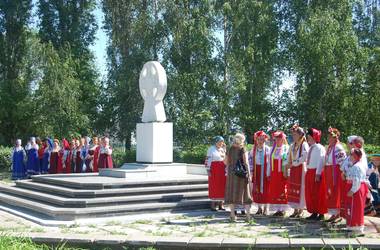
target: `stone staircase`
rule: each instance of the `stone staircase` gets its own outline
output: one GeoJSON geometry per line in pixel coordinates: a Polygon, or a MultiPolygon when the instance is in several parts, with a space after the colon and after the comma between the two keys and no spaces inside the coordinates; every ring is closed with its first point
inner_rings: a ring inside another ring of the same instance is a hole
{"type": "Polygon", "coordinates": [[[116,216],[120,215],[163,211],[170,211],[204,209],[209,207],[207,176],[199,175],[188,175],[177,178],[161,178],[137,179],[119,178],[100,176],[96,174],[72,174],[68,175],[47,175],[33,176],[31,180],[21,180],[12,185],[0,185],[0,202],[4,205],[19,208],[55,220],[74,220],[80,218],[116,216]]]}

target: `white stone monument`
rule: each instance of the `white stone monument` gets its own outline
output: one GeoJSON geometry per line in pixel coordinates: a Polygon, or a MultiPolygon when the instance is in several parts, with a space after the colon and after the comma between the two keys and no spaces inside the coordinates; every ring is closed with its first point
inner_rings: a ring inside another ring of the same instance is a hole
{"type": "Polygon", "coordinates": [[[166,117],[163,103],[163,99],[166,93],[167,85],[167,81],[166,72],[159,62],[155,61],[150,61],[145,63],[140,74],[139,84],[141,96],[144,100],[144,107],[142,117],[142,123],[137,123],[136,136],[137,143],[136,156],[137,162],[146,163],[173,163],[173,124],[166,122],[166,117]]]}

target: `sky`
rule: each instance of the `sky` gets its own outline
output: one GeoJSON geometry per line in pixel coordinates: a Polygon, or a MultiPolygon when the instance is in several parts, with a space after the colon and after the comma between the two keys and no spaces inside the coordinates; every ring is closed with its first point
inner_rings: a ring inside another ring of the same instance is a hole
{"type": "MultiPolygon", "coordinates": [[[[94,12],[98,26],[98,29],[96,33],[95,43],[89,48],[94,52],[97,68],[100,73],[102,78],[105,78],[107,73],[106,51],[108,38],[103,28],[104,14],[101,8],[100,1],[97,1],[97,7],[94,12]]],[[[295,75],[289,75],[288,73],[284,73],[282,80],[283,86],[282,84],[282,89],[287,89],[293,87],[295,83],[295,75]]],[[[219,39],[223,39],[223,36],[219,36],[217,35],[219,39]]]]}
{"type": "Polygon", "coordinates": [[[97,7],[94,12],[97,21],[98,27],[98,29],[96,33],[95,43],[89,48],[94,52],[96,63],[96,65],[102,77],[105,77],[107,72],[106,63],[106,54],[107,40],[107,36],[103,29],[104,14],[99,3],[99,1],[97,1],[97,7]]]}

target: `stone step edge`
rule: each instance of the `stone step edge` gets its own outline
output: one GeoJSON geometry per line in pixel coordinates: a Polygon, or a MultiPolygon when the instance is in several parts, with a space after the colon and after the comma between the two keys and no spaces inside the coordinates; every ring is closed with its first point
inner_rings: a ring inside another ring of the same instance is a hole
{"type": "Polygon", "coordinates": [[[0,192],[0,202],[16,207],[20,207],[36,212],[55,218],[68,220],[75,217],[94,215],[99,215],[119,213],[137,213],[141,211],[152,210],[155,208],[160,209],[172,209],[189,206],[193,206],[206,204],[210,203],[208,199],[203,199],[185,200],[178,202],[147,203],[143,204],[118,205],[110,206],[89,207],[83,208],[66,208],[58,207],[33,201],[23,198],[11,196],[0,192]]]}
{"type": "Polygon", "coordinates": [[[209,191],[195,191],[176,193],[152,194],[142,195],[120,196],[107,197],[85,198],[67,198],[41,192],[34,191],[26,189],[19,188],[14,186],[9,186],[0,184],[0,191],[9,194],[14,194],[21,198],[26,198],[30,200],[34,200],[40,202],[47,203],[59,206],[70,206],[80,207],[93,206],[97,204],[102,205],[108,204],[123,203],[133,203],[147,201],[158,201],[165,199],[165,195],[169,199],[177,196],[184,197],[181,199],[203,198],[207,197],[209,191]]]}
{"type": "Polygon", "coordinates": [[[167,191],[174,192],[178,190],[208,190],[208,184],[199,184],[177,185],[164,186],[144,187],[125,188],[103,189],[98,189],[94,190],[88,189],[74,189],[61,186],[56,186],[49,184],[35,182],[27,180],[29,181],[15,181],[17,187],[39,191],[43,190],[46,193],[55,194],[59,194],[66,197],[73,198],[90,198],[107,196],[117,196],[122,194],[126,194],[149,193],[155,193],[164,191],[169,192],[167,191]]]}
{"type": "Polygon", "coordinates": [[[26,235],[18,233],[11,233],[10,236],[29,238],[36,243],[53,244],[61,244],[65,243],[66,248],[71,245],[75,246],[76,244],[108,246],[154,247],[158,249],[168,247],[195,248],[200,249],[219,248],[263,248],[267,249],[276,248],[280,248],[284,249],[305,247],[306,248],[316,248],[320,249],[324,247],[331,247],[338,249],[349,246],[356,247],[366,247],[372,249],[380,249],[380,239],[366,238],[354,238],[349,240],[345,238],[340,239],[336,238],[332,239],[326,238],[304,238],[300,239],[294,238],[255,238],[249,239],[245,238],[197,237],[183,237],[139,236],[133,235],[119,236],[115,235],[101,236],[73,235],[56,235],[40,233],[30,233],[26,235]]]}
{"type": "Polygon", "coordinates": [[[32,180],[36,182],[55,185],[72,188],[89,189],[101,189],[129,187],[153,186],[174,185],[179,185],[208,183],[208,178],[187,178],[179,179],[157,180],[150,180],[145,182],[137,181],[130,182],[126,183],[107,183],[103,184],[99,183],[80,183],[63,179],[56,179],[57,176],[49,176],[51,177],[44,175],[35,175],[37,176],[32,176],[32,180]]]}

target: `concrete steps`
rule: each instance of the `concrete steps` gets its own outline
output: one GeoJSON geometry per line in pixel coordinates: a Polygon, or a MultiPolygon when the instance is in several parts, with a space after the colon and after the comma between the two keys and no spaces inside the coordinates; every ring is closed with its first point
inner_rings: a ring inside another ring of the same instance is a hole
{"type": "Polygon", "coordinates": [[[20,188],[16,186],[0,185],[0,191],[9,194],[17,195],[19,197],[32,199],[48,203],[59,206],[66,207],[84,207],[103,206],[107,206],[123,204],[127,203],[156,202],[176,202],[180,201],[184,199],[194,199],[207,197],[209,191],[197,191],[174,193],[143,194],[141,195],[114,196],[108,197],[84,198],[70,198],[44,193],[44,191],[35,191],[23,188],[20,188]]]}
{"type": "Polygon", "coordinates": [[[145,194],[162,193],[185,192],[189,190],[196,191],[208,190],[208,185],[207,183],[179,185],[158,186],[146,187],[128,187],[124,188],[102,189],[97,189],[93,190],[89,189],[76,189],[50,184],[41,183],[29,180],[22,180],[20,181],[16,181],[17,187],[21,187],[29,190],[42,191],[46,193],[68,197],[77,198],[92,198],[97,197],[127,195],[145,194]]]}
{"type": "Polygon", "coordinates": [[[36,213],[40,213],[42,214],[58,220],[72,220],[82,218],[112,216],[157,211],[164,211],[169,210],[173,211],[182,210],[204,209],[209,207],[209,199],[184,200],[179,202],[167,202],[151,203],[131,204],[112,206],[103,206],[79,208],[68,207],[70,208],[51,205],[43,202],[37,202],[32,199],[24,198],[9,194],[0,193],[0,198],[1,202],[9,205],[28,209],[36,213]]]}
{"type": "Polygon", "coordinates": [[[161,211],[204,209],[209,207],[207,176],[197,175],[188,175],[177,178],[170,178],[166,179],[160,178],[139,179],[135,178],[119,178],[99,176],[95,174],[70,174],[66,175],[47,175],[33,176],[31,180],[16,181],[14,185],[0,185],[0,204],[21,208],[43,216],[58,220],[74,220],[78,218],[114,216],[128,214],[161,211]]]}

